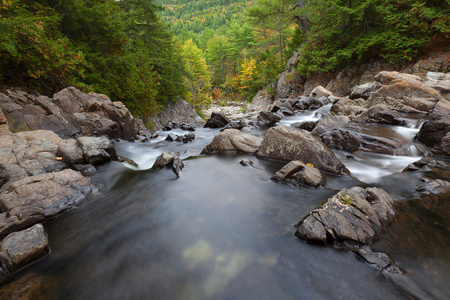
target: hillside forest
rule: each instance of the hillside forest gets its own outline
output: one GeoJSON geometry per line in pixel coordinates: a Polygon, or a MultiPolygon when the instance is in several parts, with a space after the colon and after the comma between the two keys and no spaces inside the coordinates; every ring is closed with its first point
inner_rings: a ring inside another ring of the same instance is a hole
{"type": "Polygon", "coordinates": [[[51,94],[67,86],[72,85],[86,92],[105,93],[113,100],[121,100],[137,115],[143,116],[155,114],[168,102],[181,96],[197,109],[215,100],[234,99],[251,99],[257,91],[276,79],[295,49],[299,50],[297,70],[301,76],[335,71],[345,66],[372,58],[384,59],[387,63],[400,64],[413,60],[433,41],[448,43],[450,36],[450,0],[194,0],[39,0],[0,0],[0,85],[18,86],[36,90],[42,93],[51,94]]]}

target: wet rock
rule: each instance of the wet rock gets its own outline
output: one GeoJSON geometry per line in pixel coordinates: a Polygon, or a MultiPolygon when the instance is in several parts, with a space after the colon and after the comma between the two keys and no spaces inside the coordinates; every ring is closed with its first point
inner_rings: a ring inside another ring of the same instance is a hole
{"type": "Polygon", "coordinates": [[[441,167],[447,167],[447,166],[444,162],[435,160],[429,157],[424,157],[419,160],[408,165],[404,170],[405,171],[430,171],[434,168],[441,167]]]}
{"type": "Polygon", "coordinates": [[[254,154],[258,151],[262,139],[258,137],[248,134],[244,133],[239,130],[235,129],[227,129],[215,136],[212,142],[203,149],[201,153],[204,154],[215,152],[219,152],[223,153],[228,152],[240,152],[254,154]]]}
{"type": "Polygon", "coordinates": [[[310,132],[311,132],[315,129],[316,125],[316,122],[312,121],[308,121],[306,122],[298,122],[291,124],[291,127],[297,129],[301,129],[306,130],[310,132]]]}
{"type": "Polygon", "coordinates": [[[361,98],[365,100],[369,99],[370,94],[382,87],[382,84],[378,82],[374,81],[374,82],[367,83],[362,85],[356,86],[353,88],[349,96],[350,99],[357,99],[361,98]]]}
{"type": "Polygon", "coordinates": [[[159,156],[158,156],[153,166],[152,165],[152,169],[161,169],[165,167],[171,167],[174,173],[179,177],[179,173],[184,167],[184,165],[182,161],[179,156],[179,153],[176,153],[164,152],[159,156]]]}
{"type": "Polygon", "coordinates": [[[286,161],[299,160],[307,163],[311,163],[319,169],[330,173],[339,174],[349,173],[345,166],[339,161],[331,150],[323,143],[309,132],[304,130],[298,130],[281,125],[271,128],[267,131],[265,136],[257,153],[257,156],[282,161],[286,161]]]}
{"type": "Polygon", "coordinates": [[[333,196],[320,208],[310,211],[300,222],[296,232],[296,236],[305,240],[325,244],[339,243],[343,242],[361,244],[368,244],[374,240],[382,231],[384,227],[392,220],[395,215],[392,198],[383,190],[379,188],[368,188],[354,187],[350,189],[343,189],[333,196]]]}
{"type": "Polygon", "coordinates": [[[9,273],[13,273],[18,270],[42,258],[48,254],[50,250],[48,244],[47,238],[42,224],[36,224],[36,225],[28,229],[18,232],[10,233],[2,242],[0,248],[0,260],[5,271],[9,273]]]}
{"type": "MultiPolygon", "coordinates": [[[[363,247],[353,250],[353,252],[357,254],[360,258],[367,262],[370,266],[377,269],[381,271],[386,270],[389,268],[394,268],[400,271],[400,270],[388,256],[387,254],[380,252],[376,252],[372,251],[369,247],[363,247]]],[[[389,270],[390,273],[393,270],[389,270]]]]}
{"type": "Polygon", "coordinates": [[[140,166],[133,160],[129,158],[122,156],[119,155],[118,157],[118,161],[121,162],[125,162],[132,166],[136,167],[137,168],[140,166]]]}
{"type": "Polygon", "coordinates": [[[267,111],[261,111],[257,116],[257,117],[250,121],[248,125],[252,125],[256,127],[268,127],[273,125],[283,118],[284,117],[282,114],[275,112],[275,113],[267,111]]]}
{"type": "Polygon", "coordinates": [[[244,159],[240,161],[240,164],[243,166],[253,166],[254,163],[252,163],[254,162],[248,159],[244,159]]]}
{"type": "Polygon", "coordinates": [[[443,180],[439,179],[432,180],[427,178],[422,178],[420,183],[416,186],[416,191],[420,193],[421,194],[441,194],[450,192],[450,182],[448,181],[443,180]]]}
{"type": "Polygon", "coordinates": [[[225,126],[229,123],[229,120],[224,116],[222,114],[213,112],[211,115],[210,119],[208,120],[204,126],[206,128],[221,128],[225,126]]]}
{"type": "Polygon", "coordinates": [[[271,109],[271,112],[281,114],[284,116],[290,116],[294,115],[294,111],[288,108],[281,106],[277,106],[279,105],[275,106],[271,109]]]}
{"type": "Polygon", "coordinates": [[[241,119],[242,120],[233,120],[231,121],[225,126],[223,130],[228,129],[239,129],[239,130],[247,126],[247,122],[246,121],[241,119]]]}
{"type": "Polygon", "coordinates": [[[30,206],[19,206],[8,211],[0,214],[0,240],[1,240],[11,233],[13,232],[22,230],[32,226],[38,223],[41,223],[45,221],[45,214],[43,209],[38,207],[30,206]]]}
{"type": "Polygon", "coordinates": [[[300,161],[291,161],[280,170],[276,172],[272,179],[279,181],[286,181],[295,185],[300,186],[303,184],[316,187],[325,183],[325,181],[320,171],[311,165],[306,165],[300,161]]]}
{"type": "Polygon", "coordinates": [[[438,145],[436,151],[435,149],[435,153],[441,155],[445,155],[450,156],[450,132],[443,137],[441,141],[438,145]]]}
{"type": "Polygon", "coordinates": [[[450,131],[450,115],[439,115],[434,117],[429,121],[425,122],[420,129],[420,130],[416,137],[418,141],[430,147],[435,147],[439,145],[441,141],[450,131]]]}
{"type": "Polygon", "coordinates": [[[77,145],[81,148],[85,162],[95,165],[101,164],[113,160],[117,160],[117,155],[114,147],[112,142],[106,136],[98,137],[86,137],[85,136],[77,138],[77,145]]]}
{"type": "Polygon", "coordinates": [[[398,113],[389,109],[386,105],[382,104],[378,104],[371,107],[360,115],[352,118],[352,122],[365,123],[372,123],[385,124],[399,126],[406,126],[407,122],[401,119],[398,113]]]}
{"type": "Polygon", "coordinates": [[[319,97],[314,97],[310,96],[312,97],[302,97],[296,101],[294,105],[293,103],[293,107],[298,110],[314,110],[324,106],[332,102],[330,100],[329,98],[325,96],[319,97]]]}
{"type": "Polygon", "coordinates": [[[181,123],[179,126],[180,129],[188,131],[194,131],[196,130],[194,125],[187,123],[181,123]]]}
{"type": "Polygon", "coordinates": [[[20,180],[11,183],[7,191],[3,192],[0,196],[0,209],[7,211],[16,207],[23,206],[35,206],[43,209],[47,218],[55,216],[70,208],[86,197],[88,193],[97,190],[91,183],[90,179],[83,176],[79,172],[68,169],[62,171],[26,177],[20,180]]]}
{"type": "Polygon", "coordinates": [[[350,118],[346,116],[329,114],[324,114],[316,124],[314,129],[312,132],[312,134],[318,137],[319,137],[328,132],[334,129],[338,129],[351,122],[350,118]]]}
{"type": "Polygon", "coordinates": [[[182,138],[182,142],[184,143],[187,143],[193,141],[195,139],[195,135],[192,133],[187,133],[189,134],[185,134],[182,138]]]}
{"type": "Polygon", "coordinates": [[[168,141],[172,141],[170,142],[176,141],[177,141],[177,140],[179,136],[173,133],[169,133],[166,139],[164,140],[168,141]]]}
{"type": "Polygon", "coordinates": [[[360,99],[352,100],[346,97],[345,98],[341,98],[334,102],[330,110],[330,113],[337,115],[342,115],[351,117],[352,116],[358,115],[362,113],[368,109],[364,108],[365,102],[363,99],[360,99]]]}
{"type": "Polygon", "coordinates": [[[403,145],[401,141],[363,133],[354,131],[350,128],[335,128],[322,133],[319,137],[325,145],[333,149],[351,152],[361,151],[378,153],[391,155],[396,154],[403,154],[402,149],[403,145]]]}

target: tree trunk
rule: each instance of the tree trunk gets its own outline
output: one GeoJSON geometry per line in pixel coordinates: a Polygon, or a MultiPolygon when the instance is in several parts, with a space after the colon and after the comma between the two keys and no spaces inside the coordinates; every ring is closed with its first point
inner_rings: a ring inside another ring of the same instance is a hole
{"type": "MultiPolygon", "coordinates": [[[[301,24],[304,37],[304,43],[308,42],[307,41],[307,34],[309,31],[310,30],[309,23],[306,16],[305,15],[301,15],[300,18],[300,22],[301,24]]],[[[304,0],[298,0],[298,5],[299,9],[305,8],[304,7],[304,0]]]]}

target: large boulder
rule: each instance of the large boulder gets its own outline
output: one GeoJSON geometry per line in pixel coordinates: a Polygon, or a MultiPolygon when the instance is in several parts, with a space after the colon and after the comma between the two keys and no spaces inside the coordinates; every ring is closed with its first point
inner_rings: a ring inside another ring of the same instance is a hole
{"type": "Polygon", "coordinates": [[[272,84],[267,85],[264,89],[258,92],[253,98],[251,104],[247,105],[247,111],[249,112],[258,111],[268,108],[266,107],[270,105],[273,103],[274,99],[274,94],[272,91],[276,89],[276,84],[274,83],[270,83],[272,84]]]}
{"type": "Polygon", "coordinates": [[[275,173],[275,175],[271,178],[277,181],[285,181],[293,184],[299,186],[303,185],[302,184],[316,187],[325,183],[325,180],[322,175],[318,169],[311,165],[306,165],[300,161],[291,161],[281,169],[275,173]]]}
{"type": "Polygon", "coordinates": [[[371,94],[366,103],[367,108],[377,104],[384,104],[390,109],[408,113],[410,112],[421,113],[427,113],[435,111],[439,112],[450,111],[450,102],[443,97],[438,91],[425,85],[417,76],[395,72],[382,71],[375,78],[376,81],[382,84],[381,88],[371,94]]]}
{"type": "Polygon", "coordinates": [[[5,271],[9,273],[12,273],[40,259],[48,254],[50,250],[48,244],[47,237],[42,224],[36,224],[36,225],[28,229],[18,232],[10,233],[2,242],[0,248],[0,260],[5,271]]]}
{"type": "Polygon", "coordinates": [[[350,99],[357,99],[361,98],[365,100],[369,99],[370,94],[376,91],[383,86],[382,85],[382,84],[378,82],[374,81],[362,85],[356,86],[353,88],[349,96],[350,99]]]}
{"type": "Polygon", "coordinates": [[[179,177],[179,172],[184,168],[184,164],[180,158],[178,153],[163,152],[160,156],[158,156],[154,164],[153,163],[152,169],[161,169],[165,167],[171,167],[172,171],[176,174],[177,178],[179,177]]]}
{"type": "Polygon", "coordinates": [[[344,174],[349,172],[345,166],[339,161],[331,150],[323,143],[309,132],[304,130],[298,130],[282,125],[268,129],[256,156],[287,162],[294,160],[299,160],[305,163],[310,163],[319,169],[328,172],[336,174],[344,174]]]}
{"type": "Polygon", "coordinates": [[[220,113],[213,112],[211,115],[210,119],[208,120],[204,126],[206,128],[221,128],[225,126],[230,122],[225,116],[220,113]]]}
{"type": "Polygon", "coordinates": [[[301,221],[298,226],[296,233],[297,237],[310,241],[324,244],[338,242],[347,242],[359,244],[369,244],[376,238],[395,216],[392,198],[383,190],[379,188],[368,188],[354,187],[350,189],[343,189],[333,196],[320,208],[310,211],[301,221]]]}
{"type": "Polygon", "coordinates": [[[347,97],[343,97],[345,98],[341,98],[334,102],[330,110],[331,113],[339,115],[352,116],[358,115],[362,113],[368,109],[364,107],[365,103],[365,100],[361,98],[359,99],[351,99],[347,97]]]}
{"type": "Polygon", "coordinates": [[[3,192],[0,196],[0,210],[7,211],[20,206],[33,206],[43,209],[44,213],[47,218],[55,216],[72,207],[85,197],[89,193],[97,189],[91,183],[90,179],[83,176],[79,172],[68,169],[62,171],[26,177],[20,180],[11,183],[7,191],[3,192]]]}
{"type": "Polygon", "coordinates": [[[204,154],[215,152],[219,152],[223,153],[228,152],[240,152],[254,154],[257,152],[261,143],[262,139],[258,137],[248,134],[244,133],[237,129],[227,129],[215,136],[212,142],[203,149],[201,153],[204,154]]]}
{"type": "Polygon", "coordinates": [[[55,94],[52,99],[45,96],[28,94],[22,91],[12,90],[8,90],[0,95],[0,107],[6,119],[10,120],[11,130],[15,131],[38,130],[40,129],[53,131],[61,137],[67,138],[76,136],[81,134],[86,135],[106,135],[112,138],[122,138],[128,140],[132,140],[136,137],[138,126],[135,120],[127,108],[120,102],[113,102],[105,95],[93,93],[86,94],[73,87],[69,87],[55,94]]]}
{"type": "Polygon", "coordinates": [[[417,139],[422,143],[430,147],[435,147],[439,145],[444,138],[450,131],[450,117],[447,113],[447,115],[438,115],[434,117],[429,121],[425,122],[420,129],[417,135],[417,139]]]}
{"type": "Polygon", "coordinates": [[[295,96],[299,93],[298,87],[302,85],[303,81],[300,75],[296,71],[295,69],[291,69],[283,72],[279,77],[277,81],[275,99],[286,98],[290,97],[295,96]]]}
{"type": "Polygon", "coordinates": [[[252,125],[256,127],[266,127],[274,125],[276,123],[284,117],[282,113],[266,111],[261,111],[258,115],[249,122],[249,125],[252,125]]]}

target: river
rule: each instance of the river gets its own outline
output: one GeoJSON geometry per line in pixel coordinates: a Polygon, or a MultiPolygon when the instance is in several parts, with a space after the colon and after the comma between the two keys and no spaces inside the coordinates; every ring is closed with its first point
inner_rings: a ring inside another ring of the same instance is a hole
{"type": "MultiPolygon", "coordinates": [[[[406,299],[417,298],[440,299],[450,298],[450,227],[448,221],[449,204],[412,200],[414,188],[424,173],[400,172],[410,163],[421,158],[416,156],[394,156],[357,152],[350,157],[347,153],[336,151],[337,155],[352,172],[352,176],[327,176],[326,187],[314,188],[308,187],[298,188],[287,184],[274,182],[269,178],[284,165],[247,155],[215,155],[199,156],[200,151],[211,141],[218,130],[212,129],[197,129],[195,141],[185,144],[163,140],[169,132],[160,132],[160,137],[145,143],[119,142],[115,144],[118,153],[134,160],[140,165],[138,169],[124,163],[114,162],[100,167],[92,177],[93,182],[101,187],[102,193],[89,197],[81,206],[45,224],[52,253],[47,257],[15,275],[13,279],[32,272],[46,279],[45,299],[406,299]],[[388,229],[382,239],[373,245],[374,249],[388,254],[405,273],[401,280],[386,277],[350,252],[312,244],[294,237],[295,225],[310,210],[320,206],[325,200],[342,188],[356,186],[381,186],[393,197],[399,217],[388,229]],[[164,151],[179,152],[184,160],[185,166],[178,179],[170,169],[150,170],[156,157],[164,151]],[[254,162],[253,166],[243,166],[239,163],[244,158],[254,162]]],[[[284,125],[319,118],[315,111],[305,115],[286,118],[279,122],[284,125]]],[[[392,132],[410,140],[418,129],[407,127],[391,127],[392,132]]],[[[174,130],[178,134],[188,133],[181,130],[174,130]]]]}

